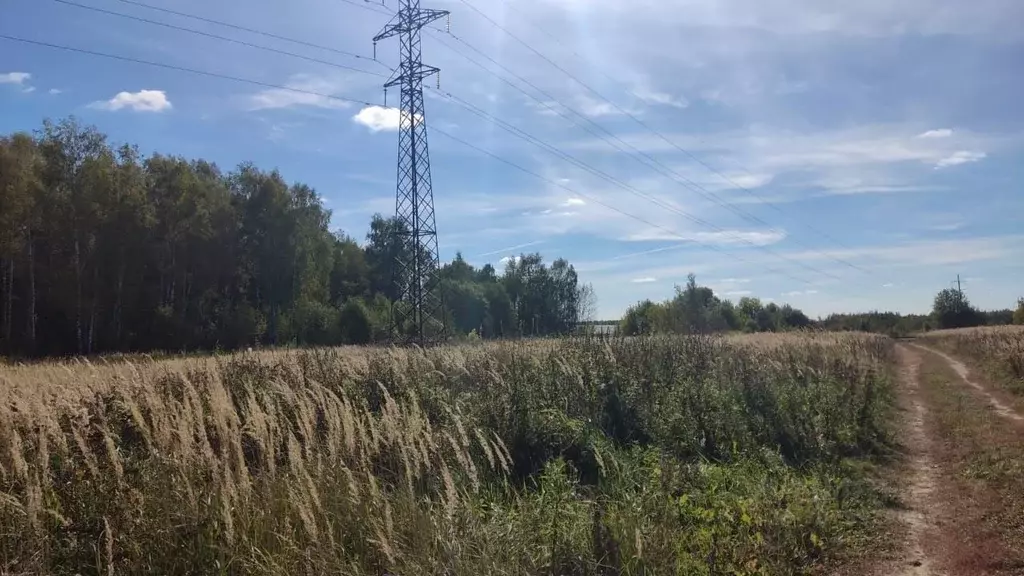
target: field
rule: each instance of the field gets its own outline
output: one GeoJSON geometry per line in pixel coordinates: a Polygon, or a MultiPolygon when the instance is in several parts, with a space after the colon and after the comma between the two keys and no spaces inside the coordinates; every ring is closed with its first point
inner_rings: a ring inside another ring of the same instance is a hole
{"type": "Polygon", "coordinates": [[[921,339],[923,343],[957,356],[982,368],[986,376],[1018,397],[1024,397],[1024,326],[999,326],[936,331],[925,334],[921,339]]]}
{"type": "Polygon", "coordinates": [[[85,361],[0,367],[0,573],[5,574],[683,574],[815,574],[868,545],[887,497],[871,480],[872,463],[891,450],[894,342],[882,336],[813,334],[745,338],[667,337],[492,343],[427,349],[337,348],[185,359],[85,361]]]}

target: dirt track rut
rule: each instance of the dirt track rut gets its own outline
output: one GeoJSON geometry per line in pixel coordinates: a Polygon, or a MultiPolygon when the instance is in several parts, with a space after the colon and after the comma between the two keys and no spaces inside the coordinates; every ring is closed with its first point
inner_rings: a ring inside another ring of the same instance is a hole
{"type": "Polygon", "coordinates": [[[919,350],[936,355],[944,359],[949,366],[959,375],[961,380],[970,386],[986,399],[994,411],[1002,417],[1015,422],[1024,422],[1024,415],[1019,414],[1006,404],[1001,401],[984,386],[969,378],[969,370],[966,365],[952,357],[940,351],[916,344],[908,344],[919,350]]]}
{"type": "Polygon", "coordinates": [[[934,521],[929,512],[936,509],[934,499],[936,480],[932,443],[926,430],[928,411],[921,394],[918,380],[921,361],[921,354],[901,346],[897,350],[901,367],[900,371],[903,407],[908,413],[908,418],[904,425],[904,437],[907,443],[908,454],[907,471],[907,487],[904,496],[906,508],[898,513],[899,519],[906,525],[907,531],[906,549],[899,560],[876,571],[877,575],[888,574],[896,576],[933,576],[941,573],[935,571],[934,562],[929,558],[925,545],[929,533],[934,527],[934,521]]]}

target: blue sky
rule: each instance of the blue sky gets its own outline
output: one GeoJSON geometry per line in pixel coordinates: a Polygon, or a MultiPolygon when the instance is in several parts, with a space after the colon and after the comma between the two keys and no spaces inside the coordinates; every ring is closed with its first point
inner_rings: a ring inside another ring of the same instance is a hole
{"type": "MultiPolygon", "coordinates": [[[[797,305],[812,315],[872,309],[926,312],[934,294],[961,273],[971,301],[984,308],[1009,307],[1024,293],[1024,54],[1024,6],[1019,0],[860,0],[674,0],[466,0],[534,49],[529,49],[485,20],[461,0],[439,0],[423,6],[451,10],[453,34],[541,90],[541,94],[438,30],[424,35],[424,62],[441,67],[441,88],[599,170],[600,177],[480,119],[435,90],[426,90],[426,106],[442,259],[461,251],[473,264],[493,263],[524,250],[568,258],[597,292],[599,316],[610,319],[641,298],[666,298],[690,271],[725,297],[756,296],[797,305]],[[443,130],[543,176],[537,179],[440,134],[443,130]],[[488,69],[522,87],[532,98],[512,88],[488,69]]],[[[395,111],[0,40],[0,131],[32,130],[46,117],[78,116],[120,141],[152,151],[213,159],[227,169],[246,159],[316,187],[333,213],[333,225],[362,238],[372,212],[393,213],[396,153],[395,111]]],[[[382,104],[383,78],[88,11],[49,0],[13,0],[5,5],[0,34],[96,50],[382,104]]],[[[246,1],[144,0],[149,3],[370,57],[373,37],[389,19],[358,0],[246,1]]],[[[385,75],[398,59],[396,40],[380,43],[377,63],[155,12],[113,0],[75,0],[81,3],[243,40],[385,75]]]]}

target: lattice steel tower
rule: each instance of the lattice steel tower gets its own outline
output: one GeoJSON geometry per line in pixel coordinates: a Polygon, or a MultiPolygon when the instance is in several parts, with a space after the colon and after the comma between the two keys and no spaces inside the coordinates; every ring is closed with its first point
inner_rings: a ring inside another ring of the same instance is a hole
{"type": "Polygon", "coordinates": [[[446,330],[439,274],[439,258],[424,109],[423,79],[439,72],[438,68],[421,63],[421,28],[450,14],[441,10],[421,9],[419,0],[400,0],[400,9],[382,31],[373,38],[375,48],[378,41],[395,36],[399,36],[401,65],[384,85],[386,89],[400,84],[401,92],[399,111],[399,147],[397,177],[396,208],[397,229],[393,231],[397,249],[392,273],[397,297],[392,307],[392,336],[405,340],[416,340],[421,344],[445,338],[446,330]]]}

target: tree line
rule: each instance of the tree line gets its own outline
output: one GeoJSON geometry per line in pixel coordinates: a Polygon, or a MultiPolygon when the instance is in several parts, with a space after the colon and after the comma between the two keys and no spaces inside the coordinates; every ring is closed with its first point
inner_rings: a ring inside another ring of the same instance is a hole
{"type": "Polygon", "coordinates": [[[874,312],[854,314],[833,314],[816,323],[823,329],[836,331],[855,330],[859,331],[883,333],[896,337],[908,336],[916,333],[939,329],[948,329],[981,326],[993,326],[1013,324],[1024,324],[1024,298],[1019,300],[1017,310],[1005,309],[984,311],[977,308],[971,304],[967,296],[960,290],[948,288],[938,292],[933,300],[932,311],[928,314],[901,314],[894,312],[874,312]]]}
{"type": "Polygon", "coordinates": [[[691,273],[686,286],[676,286],[674,296],[660,303],[644,300],[630,307],[618,324],[618,334],[635,335],[651,333],[679,333],[736,331],[749,332],[771,332],[807,328],[813,328],[834,331],[858,331],[882,333],[898,337],[931,330],[991,325],[1024,324],[1024,298],[1018,299],[1016,311],[1008,309],[983,311],[973,306],[963,292],[952,288],[942,290],[936,295],[930,314],[901,314],[894,312],[874,312],[850,314],[831,314],[823,319],[810,319],[801,311],[787,304],[763,303],[759,298],[743,297],[736,303],[717,297],[709,287],[699,286],[691,273]]]}
{"type": "MultiPolygon", "coordinates": [[[[266,172],[246,163],[227,173],[212,162],[156,154],[144,158],[136,146],[113,144],[95,128],[69,118],[57,122],[45,121],[39,131],[0,137],[0,354],[27,356],[90,354],[119,351],[226,349],[257,345],[366,343],[390,337],[392,303],[396,296],[393,261],[410,248],[395,219],[374,215],[364,242],[330,228],[330,213],[315,190],[301,183],[288,184],[277,171],[266,172]]],[[[561,258],[547,265],[538,253],[511,259],[500,273],[491,264],[476,269],[460,255],[440,268],[445,321],[453,334],[493,337],[533,336],[565,333],[593,314],[594,296],[591,287],[580,284],[573,266],[561,258]]]]}
{"type": "Polygon", "coordinates": [[[694,275],[690,273],[686,286],[676,286],[674,296],[660,303],[649,300],[642,301],[628,308],[619,324],[618,333],[626,335],[635,335],[653,333],[699,333],[733,331],[754,332],[770,332],[810,327],[812,322],[802,311],[787,304],[779,305],[773,302],[764,303],[758,298],[742,296],[737,303],[717,297],[711,288],[698,285],[694,275]]]}

